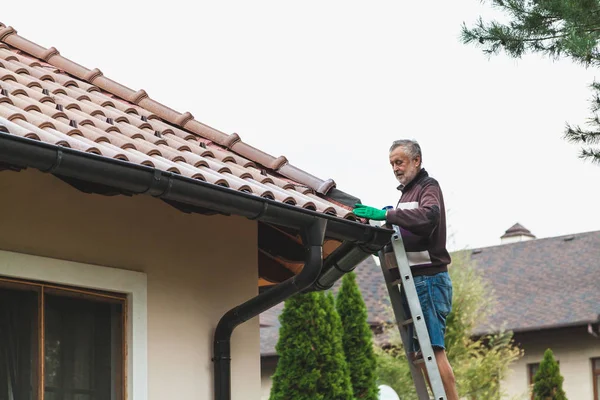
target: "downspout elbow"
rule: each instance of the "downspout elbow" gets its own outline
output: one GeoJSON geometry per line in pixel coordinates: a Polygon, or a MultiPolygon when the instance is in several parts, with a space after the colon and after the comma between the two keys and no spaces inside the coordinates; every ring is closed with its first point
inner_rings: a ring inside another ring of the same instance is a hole
{"type": "Polygon", "coordinates": [[[291,278],[294,292],[297,293],[312,285],[317,279],[322,271],[323,263],[323,259],[322,246],[311,246],[308,250],[304,266],[301,272],[297,275],[291,278]]]}
{"type": "Polygon", "coordinates": [[[320,274],[323,266],[323,246],[327,221],[323,219],[315,219],[311,225],[302,232],[303,242],[307,249],[304,267],[299,274],[277,285],[268,291],[260,294],[225,313],[217,325],[214,336],[214,386],[216,400],[231,400],[231,355],[230,340],[234,329],[239,325],[309,287],[314,283],[320,274]]]}

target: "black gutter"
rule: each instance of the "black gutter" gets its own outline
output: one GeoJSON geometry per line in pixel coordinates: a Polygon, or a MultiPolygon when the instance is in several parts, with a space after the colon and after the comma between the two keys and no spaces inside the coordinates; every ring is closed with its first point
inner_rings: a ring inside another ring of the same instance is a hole
{"type": "Polygon", "coordinates": [[[231,310],[222,317],[215,332],[215,390],[217,400],[230,400],[230,336],[236,326],[281,302],[300,291],[321,290],[328,288],[343,274],[354,269],[358,263],[379,250],[389,242],[392,231],[308,210],[167,172],[150,167],[82,152],[0,132],[0,162],[18,168],[35,168],[62,178],[69,178],[106,186],[127,194],[147,194],[163,200],[245,217],[299,230],[303,235],[303,242],[307,249],[306,263],[301,273],[279,284],[267,291],[231,310]],[[322,263],[322,244],[325,236],[342,241],[342,245],[322,263]]]}
{"type": "Polygon", "coordinates": [[[318,218],[311,226],[303,230],[302,234],[303,242],[307,250],[305,265],[299,274],[277,285],[227,312],[220,320],[215,331],[214,340],[214,383],[216,400],[231,400],[230,339],[234,329],[240,324],[252,318],[307,288],[317,279],[320,274],[323,265],[322,248],[325,236],[327,221],[318,218]]]}
{"type": "Polygon", "coordinates": [[[146,194],[166,200],[245,217],[300,230],[309,227],[317,219],[327,219],[327,237],[338,240],[370,245],[377,247],[383,246],[390,240],[391,231],[282,203],[225,187],[219,186],[150,167],[57,146],[0,132],[0,162],[23,168],[29,167],[60,176],[72,178],[118,189],[128,194],[146,194]]]}

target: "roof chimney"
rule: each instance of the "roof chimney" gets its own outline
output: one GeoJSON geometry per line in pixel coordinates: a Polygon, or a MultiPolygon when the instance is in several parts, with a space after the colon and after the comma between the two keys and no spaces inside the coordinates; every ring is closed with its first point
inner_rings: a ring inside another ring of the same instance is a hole
{"type": "Polygon", "coordinates": [[[516,223],[504,233],[501,237],[501,243],[503,244],[512,243],[536,239],[535,235],[534,235],[527,229],[520,224],[516,223]]]}

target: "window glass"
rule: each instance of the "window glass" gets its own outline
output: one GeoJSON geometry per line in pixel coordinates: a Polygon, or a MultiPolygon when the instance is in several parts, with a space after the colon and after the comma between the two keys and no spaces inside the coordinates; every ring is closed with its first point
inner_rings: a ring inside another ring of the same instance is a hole
{"type": "Polygon", "coordinates": [[[0,400],[30,400],[37,399],[37,367],[38,343],[37,339],[38,323],[38,295],[35,291],[13,290],[0,287],[0,400]]]}
{"type": "Polygon", "coordinates": [[[528,378],[529,384],[533,384],[535,375],[539,369],[539,363],[536,363],[532,364],[528,364],[528,378]]]}
{"type": "Polygon", "coordinates": [[[0,277],[0,400],[123,400],[124,385],[123,372],[125,363],[123,322],[124,318],[125,298],[71,288],[64,288],[31,282],[17,282],[0,277]]]}
{"type": "Polygon", "coordinates": [[[120,370],[122,362],[122,353],[120,323],[121,305],[107,302],[98,302],[82,299],[52,295],[45,295],[46,336],[45,345],[46,366],[45,371],[45,392],[56,394],[60,400],[120,399],[120,391],[113,390],[112,380],[113,373],[120,370]]]}

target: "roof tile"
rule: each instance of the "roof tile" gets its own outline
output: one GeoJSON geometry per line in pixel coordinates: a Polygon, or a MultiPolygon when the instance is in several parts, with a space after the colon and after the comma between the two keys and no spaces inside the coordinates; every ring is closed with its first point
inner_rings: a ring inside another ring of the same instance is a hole
{"type": "Polygon", "coordinates": [[[0,23],[0,125],[6,126],[11,134],[85,152],[157,168],[292,205],[355,220],[350,207],[329,199],[325,194],[336,185],[332,180],[322,180],[289,164],[286,156],[274,157],[244,142],[237,133],[229,135],[196,120],[190,112],[180,113],[154,100],[143,89],[135,91],[108,78],[97,68],[89,69],[65,58],[53,47],[46,49],[19,36],[15,30],[0,23]]]}

